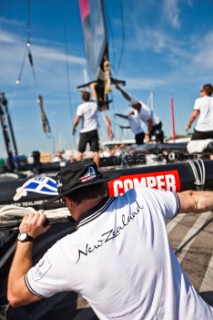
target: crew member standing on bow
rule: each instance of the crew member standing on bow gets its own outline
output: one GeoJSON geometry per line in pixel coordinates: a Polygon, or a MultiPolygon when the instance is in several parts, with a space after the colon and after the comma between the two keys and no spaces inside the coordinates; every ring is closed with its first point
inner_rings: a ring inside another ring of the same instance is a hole
{"type": "Polygon", "coordinates": [[[144,122],[147,127],[147,130],[144,141],[149,142],[163,143],[164,138],[164,134],[162,128],[162,123],[160,119],[144,102],[140,101],[134,99],[128,94],[118,85],[116,85],[116,88],[120,91],[122,95],[126,100],[130,102],[131,107],[135,110],[135,114],[144,122]]]}
{"type": "Polygon", "coordinates": [[[213,139],[213,96],[212,98],[213,86],[210,84],[205,84],[200,91],[200,97],[196,99],[194,105],[194,109],[191,115],[187,125],[185,129],[189,130],[193,122],[198,118],[198,119],[194,132],[192,136],[192,140],[194,140],[213,139]]]}
{"type": "MultiPolygon", "coordinates": [[[[82,119],[82,127],[80,131],[80,138],[78,148],[78,153],[77,160],[83,160],[83,153],[85,152],[88,142],[90,146],[90,149],[93,153],[93,157],[98,167],[100,163],[99,152],[99,140],[98,129],[99,125],[98,120],[98,102],[97,95],[95,87],[95,83],[91,83],[90,87],[92,95],[92,100],[90,100],[90,92],[86,91],[82,91],[82,96],[83,104],[79,105],[76,112],[76,116],[73,123],[72,133],[74,136],[76,132],[76,128],[82,119]]],[[[103,115],[105,119],[107,131],[108,138],[113,140],[114,136],[111,123],[108,113],[103,111],[103,115]]]]}
{"type": "Polygon", "coordinates": [[[89,161],[75,161],[58,172],[58,195],[54,200],[62,198],[76,223],[75,230],[58,241],[49,249],[35,266],[32,265],[32,255],[33,239],[46,231],[44,214],[35,213],[25,216],[20,225],[17,247],[9,274],[8,287],[8,300],[12,306],[25,305],[52,296],[58,292],[73,291],[80,293],[88,302],[95,312],[100,320],[108,319],[127,320],[157,319],[188,320],[213,319],[213,308],[206,303],[197,292],[184,274],[176,257],[169,244],[166,226],[166,219],[174,217],[179,212],[190,212],[199,213],[212,210],[213,206],[213,191],[191,191],[176,193],[143,187],[132,188],[121,196],[111,197],[107,195],[106,181],[120,177],[119,171],[103,175],[97,168],[96,163],[89,161]]]}
{"type": "MultiPolygon", "coordinates": [[[[190,128],[193,122],[198,118],[191,140],[198,140],[213,139],[213,96],[212,98],[213,86],[210,84],[207,84],[203,85],[200,91],[200,97],[195,100],[194,107],[185,130],[188,131],[190,128]]],[[[211,159],[213,159],[213,155],[211,155],[211,159]]]]}
{"type": "MultiPolygon", "coordinates": [[[[98,123],[98,106],[96,100],[90,100],[90,92],[86,91],[82,91],[81,95],[83,103],[79,105],[76,112],[76,116],[73,123],[72,133],[74,136],[76,132],[76,128],[82,119],[82,127],[80,131],[80,138],[78,147],[78,151],[77,160],[83,160],[83,153],[85,152],[87,144],[89,143],[90,149],[93,153],[94,160],[99,167],[99,146],[98,123]]],[[[92,92],[94,99],[95,83],[90,85],[92,92]]]]}

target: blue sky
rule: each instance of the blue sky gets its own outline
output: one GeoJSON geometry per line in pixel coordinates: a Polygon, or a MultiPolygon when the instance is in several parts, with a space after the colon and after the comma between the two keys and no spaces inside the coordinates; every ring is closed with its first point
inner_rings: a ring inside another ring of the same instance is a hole
{"type": "MultiPolygon", "coordinates": [[[[84,82],[84,71],[86,67],[86,62],[78,4],[78,0],[30,0],[30,36],[31,46],[37,83],[36,87],[31,68],[27,57],[24,66],[20,84],[16,85],[24,55],[28,32],[28,0],[0,0],[0,92],[5,92],[7,97],[19,153],[30,153],[34,150],[53,152],[63,149],[72,149],[76,147],[79,134],[73,137],[71,133],[72,124],[77,106],[81,103],[80,95],[76,87],[84,82]],[[41,125],[38,106],[36,101],[38,93],[43,96],[43,106],[51,127],[52,134],[49,138],[43,133],[41,125]]],[[[106,19],[109,42],[109,49],[112,77],[125,80],[127,85],[123,88],[133,96],[147,103],[150,91],[154,91],[154,110],[162,120],[164,130],[167,136],[172,135],[170,103],[170,96],[174,97],[175,115],[175,128],[177,134],[185,134],[184,128],[191,113],[195,98],[199,96],[200,87],[205,83],[212,83],[213,65],[213,0],[140,0],[106,0],[105,5],[106,19]]],[[[117,139],[121,138],[121,132],[118,124],[126,124],[125,120],[114,118],[114,112],[126,113],[129,111],[127,103],[114,88],[112,94],[113,102],[110,107],[110,114],[113,124],[113,128],[117,139]]],[[[3,136],[0,130],[0,157],[5,155],[3,136]]],[[[102,141],[106,140],[105,127],[101,124],[100,133],[102,141]]],[[[132,138],[132,133],[126,134],[126,138],[132,138]]]]}

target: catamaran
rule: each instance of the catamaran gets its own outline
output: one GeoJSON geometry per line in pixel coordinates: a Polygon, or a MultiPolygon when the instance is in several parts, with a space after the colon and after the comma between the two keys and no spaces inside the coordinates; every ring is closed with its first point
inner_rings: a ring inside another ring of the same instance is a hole
{"type": "MultiPolygon", "coordinates": [[[[44,251],[58,239],[72,231],[72,223],[68,217],[68,211],[58,202],[46,209],[45,205],[46,201],[58,193],[55,178],[57,172],[66,162],[49,163],[43,164],[37,159],[38,154],[34,154],[34,164],[22,164],[18,162],[18,168],[14,165],[13,155],[8,131],[11,130],[14,147],[15,142],[8,110],[6,110],[6,101],[1,99],[0,115],[5,141],[8,153],[8,171],[12,174],[9,176],[3,171],[0,180],[0,241],[1,257],[0,269],[5,277],[2,284],[3,292],[1,292],[7,307],[5,295],[5,285],[8,269],[15,246],[17,231],[21,218],[25,212],[36,210],[44,210],[53,226],[49,232],[36,241],[34,252],[34,261],[38,260],[44,251]],[[29,177],[23,173],[29,170],[34,174],[29,177]]],[[[213,141],[207,141],[194,145],[189,142],[183,143],[148,144],[140,146],[136,146],[133,141],[109,141],[108,146],[124,144],[125,148],[119,155],[101,157],[101,166],[110,173],[118,169],[121,173],[121,178],[108,182],[108,191],[110,196],[118,196],[134,186],[141,185],[162,190],[168,190],[176,192],[191,189],[197,190],[206,189],[213,190],[213,162],[207,158],[213,152],[213,141]],[[150,165],[150,154],[153,158],[154,165],[150,165]]],[[[116,79],[112,77],[109,58],[106,25],[104,18],[104,0],[79,0],[79,8],[81,16],[88,67],[88,71],[91,81],[78,86],[79,90],[88,86],[92,82],[96,83],[99,111],[106,112],[110,107],[109,93],[113,84],[125,85],[125,81],[116,79]]],[[[19,308],[20,317],[16,316],[18,312],[9,307],[9,319],[29,319],[28,314],[34,319],[47,319],[48,315],[59,307],[60,313],[60,320],[71,318],[73,314],[84,313],[83,319],[91,319],[95,316],[89,308],[87,313],[81,308],[77,309],[76,305],[79,299],[75,293],[62,293],[50,299],[43,300],[26,308],[19,308]],[[65,309],[70,310],[70,314],[63,315],[65,309]],[[70,308],[70,301],[73,301],[73,308],[70,308]]],[[[46,129],[49,130],[48,123],[42,108],[42,96],[38,100],[46,129]]],[[[2,303],[2,315],[5,310],[2,303]]]]}

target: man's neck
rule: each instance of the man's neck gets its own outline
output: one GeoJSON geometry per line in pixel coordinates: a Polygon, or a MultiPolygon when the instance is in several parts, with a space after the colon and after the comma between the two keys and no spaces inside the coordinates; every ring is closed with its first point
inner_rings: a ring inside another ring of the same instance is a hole
{"type": "Polygon", "coordinates": [[[101,196],[99,196],[94,199],[89,199],[85,200],[79,204],[74,204],[71,211],[71,214],[74,220],[76,220],[80,219],[83,215],[94,207],[98,205],[102,200],[105,197],[101,196]]]}

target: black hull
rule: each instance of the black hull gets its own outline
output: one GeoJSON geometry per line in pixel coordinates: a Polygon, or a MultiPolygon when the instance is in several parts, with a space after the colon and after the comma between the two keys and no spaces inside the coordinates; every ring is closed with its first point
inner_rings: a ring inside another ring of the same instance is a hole
{"type": "MultiPolygon", "coordinates": [[[[120,172],[123,179],[134,179],[136,177],[140,184],[142,177],[149,177],[158,176],[158,173],[166,176],[169,172],[174,172],[174,182],[173,191],[183,191],[189,189],[196,189],[200,186],[198,180],[202,180],[202,175],[204,174],[203,188],[211,190],[213,187],[213,160],[206,160],[202,161],[198,160],[189,161],[175,163],[171,163],[164,165],[140,166],[140,165],[124,168],[116,169],[120,172]],[[203,168],[201,165],[203,162],[203,168]],[[203,169],[204,173],[201,173],[203,169]]],[[[0,207],[12,204],[24,207],[28,207],[32,206],[36,209],[41,208],[44,202],[52,197],[51,195],[37,193],[35,192],[28,192],[27,195],[22,197],[16,201],[13,199],[16,193],[16,190],[25,184],[30,178],[10,179],[0,179],[0,207]]],[[[150,185],[146,180],[144,185],[162,189],[169,190],[168,186],[162,184],[150,185]]],[[[115,181],[113,181],[107,185],[109,185],[110,194],[114,196],[114,193],[111,189],[115,181]]],[[[51,208],[55,208],[61,205],[54,203],[51,208]]],[[[115,169],[110,169],[107,172],[114,172],[115,169]]],[[[51,178],[55,180],[56,172],[51,178]]]]}

